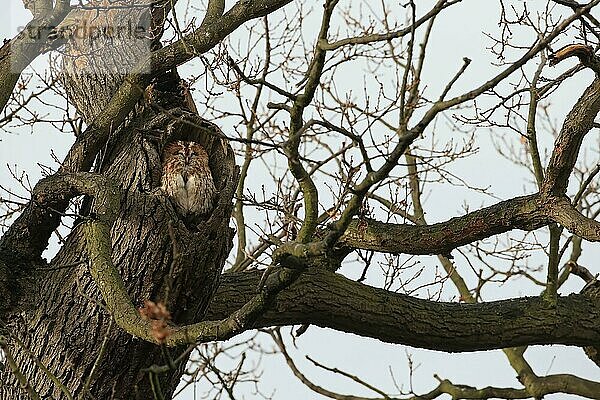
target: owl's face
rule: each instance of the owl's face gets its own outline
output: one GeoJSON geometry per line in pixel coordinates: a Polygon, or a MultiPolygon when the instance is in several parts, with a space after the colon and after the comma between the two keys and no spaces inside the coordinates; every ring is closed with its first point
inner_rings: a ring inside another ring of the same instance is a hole
{"type": "Polygon", "coordinates": [[[175,161],[186,166],[193,165],[198,163],[207,164],[208,160],[208,156],[204,148],[195,142],[181,141],[177,141],[167,145],[164,151],[164,160],[175,161]]]}

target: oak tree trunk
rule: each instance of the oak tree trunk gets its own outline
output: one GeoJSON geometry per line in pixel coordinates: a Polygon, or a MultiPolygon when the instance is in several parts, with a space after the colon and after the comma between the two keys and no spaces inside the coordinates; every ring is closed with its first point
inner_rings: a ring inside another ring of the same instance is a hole
{"type": "MultiPolygon", "coordinates": [[[[114,132],[96,168],[117,183],[124,193],[119,216],[112,229],[113,259],[121,274],[134,304],[141,307],[144,300],[164,301],[172,314],[174,323],[181,324],[202,320],[209,302],[214,293],[224,263],[232,246],[233,231],[229,226],[232,199],[237,180],[237,173],[232,150],[219,136],[219,131],[186,108],[186,95],[177,73],[173,72],[155,80],[152,91],[153,107],[140,105],[123,126],[114,132]],[[195,140],[205,145],[218,194],[215,210],[207,221],[197,226],[186,226],[167,199],[159,191],[161,169],[160,152],[166,142],[174,139],[195,140]],[[173,118],[174,113],[198,122],[195,127],[173,118]]],[[[131,336],[110,322],[111,318],[102,305],[102,299],[88,271],[86,255],[81,233],[76,225],[51,263],[51,268],[37,285],[39,309],[13,316],[11,331],[22,342],[11,341],[10,349],[27,379],[42,398],[63,399],[67,397],[50,375],[54,375],[75,398],[118,399],[154,399],[148,376],[143,370],[154,364],[167,365],[166,351],[175,360],[185,349],[164,349],[131,336]],[[38,366],[38,362],[47,367],[48,374],[38,366]],[[89,387],[91,397],[82,396],[89,387]]],[[[28,398],[15,380],[11,372],[0,369],[0,399],[17,399],[28,398]]],[[[159,376],[162,394],[169,399],[179,382],[186,361],[159,376]]],[[[80,87],[94,87],[95,82],[75,82],[80,87]]],[[[73,79],[94,79],[89,75],[78,75],[73,79]]],[[[81,213],[86,213],[88,200],[84,200],[81,213]]]]}

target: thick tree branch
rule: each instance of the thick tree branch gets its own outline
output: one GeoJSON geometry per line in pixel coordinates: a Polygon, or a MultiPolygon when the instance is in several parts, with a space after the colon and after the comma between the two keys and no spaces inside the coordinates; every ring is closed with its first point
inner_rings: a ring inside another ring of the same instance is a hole
{"type": "MultiPolygon", "coordinates": [[[[443,303],[419,299],[354,282],[338,274],[310,269],[286,290],[278,295],[272,307],[254,324],[255,328],[279,325],[310,324],[379,339],[386,342],[404,344],[416,347],[451,352],[477,351],[536,344],[560,344],[581,346],[600,342],[600,311],[596,300],[583,295],[559,296],[556,308],[549,308],[547,302],[538,297],[523,298],[476,304],[443,303]]],[[[221,284],[209,308],[207,318],[222,319],[253,297],[262,272],[243,272],[223,275],[221,284]]]]}
{"type": "Polygon", "coordinates": [[[581,145],[586,134],[590,131],[593,126],[594,119],[600,110],[600,78],[596,78],[593,82],[584,92],[567,116],[565,120],[559,135],[556,140],[551,158],[547,168],[544,182],[542,188],[542,192],[546,194],[552,194],[556,196],[562,196],[565,192],[568,184],[568,180],[576,161],[581,145]]]}
{"type": "Polygon", "coordinates": [[[585,66],[593,70],[597,75],[600,74],[600,60],[595,55],[592,47],[581,44],[572,44],[563,47],[549,56],[549,65],[553,66],[570,57],[578,57],[581,63],[585,66]]]}
{"type": "Polygon", "coordinates": [[[549,221],[545,214],[543,206],[539,195],[535,194],[503,201],[496,204],[441,223],[420,226],[414,225],[385,223],[372,220],[358,219],[353,221],[339,241],[339,245],[390,253],[421,254],[449,254],[451,250],[466,244],[515,229],[533,230],[546,225],[549,221]]]}
{"type": "Polygon", "coordinates": [[[573,206],[568,198],[564,197],[553,200],[548,206],[549,210],[548,214],[551,219],[563,226],[570,232],[586,240],[594,242],[600,241],[600,222],[584,216],[573,206]]]}

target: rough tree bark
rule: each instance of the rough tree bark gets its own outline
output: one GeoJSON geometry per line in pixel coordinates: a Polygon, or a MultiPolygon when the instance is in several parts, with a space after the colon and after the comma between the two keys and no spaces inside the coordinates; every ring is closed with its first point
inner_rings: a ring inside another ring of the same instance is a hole
{"type": "MultiPolygon", "coordinates": [[[[152,82],[152,105],[141,102],[123,125],[112,132],[110,140],[97,161],[96,170],[114,181],[123,193],[120,212],[112,230],[114,263],[118,268],[135,305],[142,306],[144,300],[163,301],[171,312],[175,323],[184,324],[201,320],[216,287],[221,270],[232,245],[233,230],[229,226],[233,194],[238,178],[231,147],[221,137],[217,128],[205,123],[190,109],[188,95],[176,72],[172,71],[156,76],[152,82]],[[162,168],[160,154],[165,142],[175,139],[194,140],[203,144],[210,156],[210,164],[219,194],[215,209],[208,221],[190,229],[184,225],[168,200],[158,190],[162,168]],[[197,126],[182,122],[183,118],[197,121],[197,126]]],[[[11,335],[10,350],[31,386],[44,398],[67,398],[50,375],[37,366],[40,361],[73,396],[78,397],[87,391],[98,399],[148,399],[153,397],[145,367],[166,362],[162,347],[135,338],[118,328],[109,329],[109,316],[102,304],[102,298],[88,271],[85,243],[80,227],[75,227],[41,279],[31,289],[41,295],[38,309],[11,316],[11,335]]],[[[96,66],[101,73],[77,73],[77,61],[66,60],[64,81],[71,100],[89,124],[101,113],[124,78],[123,71],[133,68],[141,56],[124,46],[111,53],[108,61],[105,53],[102,61],[121,65],[118,71],[102,70],[105,66],[96,66]]],[[[10,370],[1,370],[0,375],[0,399],[27,398],[10,370]]],[[[170,397],[178,384],[184,363],[159,376],[163,396],[170,397]]],[[[90,199],[85,199],[82,208],[83,218],[95,218],[89,211],[90,199]]],[[[167,349],[173,359],[179,358],[185,348],[167,349]]],[[[93,55],[86,60],[88,68],[96,59],[93,55]]]]}

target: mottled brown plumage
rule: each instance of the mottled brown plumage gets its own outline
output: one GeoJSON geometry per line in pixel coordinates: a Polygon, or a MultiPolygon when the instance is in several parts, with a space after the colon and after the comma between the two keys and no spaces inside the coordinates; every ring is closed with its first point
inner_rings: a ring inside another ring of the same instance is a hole
{"type": "Polygon", "coordinates": [[[180,213],[185,217],[194,217],[206,215],[212,211],[212,205],[216,192],[208,161],[208,154],[202,146],[195,142],[183,141],[176,141],[166,146],[163,155],[163,171],[161,187],[165,194],[170,197],[180,213]]]}

